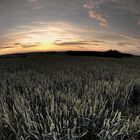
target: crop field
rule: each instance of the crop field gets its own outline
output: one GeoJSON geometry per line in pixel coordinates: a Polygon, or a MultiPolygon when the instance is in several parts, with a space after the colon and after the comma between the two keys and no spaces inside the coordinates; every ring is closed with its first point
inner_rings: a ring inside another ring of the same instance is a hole
{"type": "Polygon", "coordinates": [[[140,91],[138,91],[140,83],[140,58],[125,58],[121,59],[113,58],[105,58],[74,56],[76,57],[68,56],[55,56],[51,56],[19,58],[1,58],[0,61],[0,140],[140,140],[140,91]]]}

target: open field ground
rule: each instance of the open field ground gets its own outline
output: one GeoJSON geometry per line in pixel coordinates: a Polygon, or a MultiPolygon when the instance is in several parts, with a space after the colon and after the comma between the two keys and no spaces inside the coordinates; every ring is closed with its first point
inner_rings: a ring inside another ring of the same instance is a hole
{"type": "Polygon", "coordinates": [[[140,58],[125,58],[121,59],[113,58],[81,57],[59,56],[49,56],[44,56],[21,58],[1,58],[0,61],[0,140],[140,140],[140,93],[139,89],[140,81],[140,58]]]}

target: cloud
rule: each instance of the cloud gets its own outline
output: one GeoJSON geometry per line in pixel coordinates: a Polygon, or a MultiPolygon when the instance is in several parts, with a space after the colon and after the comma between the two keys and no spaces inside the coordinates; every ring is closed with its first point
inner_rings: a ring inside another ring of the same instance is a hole
{"type": "Polygon", "coordinates": [[[37,6],[32,8],[35,10],[39,10],[43,8],[43,6],[37,6]]]}
{"type": "Polygon", "coordinates": [[[13,45],[9,46],[11,45],[2,45],[4,46],[0,46],[0,50],[2,50],[14,48],[14,46],[13,45]]]}
{"type": "Polygon", "coordinates": [[[97,46],[101,45],[96,43],[95,45],[95,43],[91,45],[97,46]]]}
{"type": "Polygon", "coordinates": [[[33,43],[25,43],[27,44],[19,43],[14,43],[14,45],[19,46],[23,47],[21,48],[26,48],[37,47],[41,45],[41,43],[40,42],[37,42],[33,43]]]}
{"type": "MultiPolygon", "coordinates": [[[[5,41],[16,43],[14,42],[23,43],[21,44],[25,43],[40,42],[44,44],[48,43],[52,43],[56,40],[63,40],[67,41],[74,40],[80,40],[82,37],[82,35],[88,33],[89,29],[87,28],[80,28],[76,25],[65,22],[59,21],[57,22],[34,22],[28,25],[21,26],[23,25],[18,26],[12,30],[12,31],[7,34],[4,35],[3,38],[7,38],[7,40],[5,41]]],[[[91,32],[91,29],[90,30],[91,32]]]]}
{"type": "Polygon", "coordinates": [[[108,27],[108,22],[104,15],[95,11],[90,10],[89,12],[89,16],[92,18],[96,19],[99,23],[100,26],[104,27],[108,27]]]}
{"type": "Polygon", "coordinates": [[[65,42],[61,40],[56,40],[56,42],[55,40],[53,44],[55,45],[66,46],[77,46],[90,45],[98,45],[105,44],[109,43],[103,40],[92,40],[88,41],[90,40],[86,40],[82,41],[84,40],[80,41],[71,41],[65,42]]]}
{"type": "Polygon", "coordinates": [[[108,44],[108,42],[103,40],[94,40],[91,42],[96,43],[103,43],[108,44]]]}
{"type": "Polygon", "coordinates": [[[27,0],[30,2],[38,2],[40,0],[27,0]]]}
{"type": "Polygon", "coordinates": [[[131,23],[132,27],[135,23],[136,24],[134,21],[137,20],[137,26],[138,25],[140,25],[140,21],[136,19],[140,17],[140,9],[139,4],[140,6],[140,1],[138,0],[84,0],[86,1],[83,6],[83,7],[87,9],[90,17],[97,20],[98,21],[100,26],[107,27],[110,25],[109,21],[113,24],[118,26],[117,22],[121,22],[123,23],[118,25],[120,26],[124,26],[126,27],[130,25],[131,23]],[[125,18],[122,18],[123,17],[125,18]],[[111,20],[108,20],[109,19],[111,20]]]}
{"type": "Polygon", "coordinates": [[[54,44],[55,48],[59,47],[59,50],[61,46],[62,48],[65,47],[67,51],[68,50],[70,49],[74,50],[85,49],[85,47],[87,51],[90,47],[91,49],[91,45],[92,47],[96,44],[91,43],[93,42],[88,41],[84,40],[86,41],[83,40],[79,41],[70,41],[56,40],[55,42],[54,40],[53,46],[54,44]]]}
{"type": "Polygon", "coordinates": [[[97,6],[91,1],[86,2],[83,6],[85,8],[89,9],[93,9],[97,6]]]}
{"type": "Polygon", "coordinates": [[[14,45],[22,45],[19,43],[14,43],[14,45]]]}
{"type": "Polygon", "coordinates": [[[138,19],[137,22],[138,25],[140,25],[140,19],[138,19]]]}
{"type": "Polygon", "coordinates": [[[118,45],[127,46],[133,46],[133,44],[128,42],[119,42],[118,45]]]}
{"type": "MultiPolygon", "coordinates": [[[[140,49],[140,46],[137,46],[138,49],[140,49]]],[[[136,50],[135,49],[135,51],[136,51],[136,50]]]]}
{"type": "Polygon", "coordinates": [[[108,27],[109,23],[108,24],[107,16],[100,11],[99,8],[100,10],[100,4],[104,1],[102,0],[96,0],[95,2],[91,1],[89,1],[82,6],[87,9],[88,9],[88,13],[90,17],[96,19],[99,23],[100,26],[104,27],[108,27]]]}
{"type": "Polygon", "coordinates": [[[39,3],[39,0],[28,0],[26,1],[30,2],[31,9],[35,10],[39,10],[43,8],[44,7],[40,4],[42,3],[39,3]]]}
{"type": "Polygon", "coordinates": [[[89,45],[91,43],[87,41],[77,41],[63,42],[58,40],[54,42],[54,45],[67,46],[74,46],[77,45],[75,46],[84,45],[89,45]]]}
{"type": "MultiPolygon", "coordinates": [[[[24,50],[26,50],[21,48],[31,48],[33,51],[32,47],[37,47],[38,44],[35,44],[35,42],[41,42],[41,46],[48,46],[50,47],[46,49],[58,50],[66,50],[73,49],[73,50],[82,48],[88,50],[99,50],[104,49],[102,50],[115,49],[119,49],[120,51],[124,51],[124,50],[129,52],[130,49],[135,48],[140,44],[140,40],[139,38],[135,38],[131,36],[128,36],[124,34],[114,32],[110,32],[102,30],[97,30],[83,26],[85,28],[79,28],[81,27],[71,23],[68,23],[64,21],[50,22],[41,21],[39,22],[31,22],[31,24],[22,26],[21,25],[14,29],[1,39],[1,44],[3,41],[3,43],[7,42],[10,47],[12,43],[13,44],[15,45],[15,49],[24,50]],[[135,45],[131,46],[133,45],[124,45],[124,43],[131,43],[135,45]],[[6,40],[3,39],[6,38],[6,40]]],[[[135,53],[140,53],[139,49],[135,49],[138,51],[135,53]]],[[[2,45],[0,46],[4,46],[6,45],[2,45]]]]}

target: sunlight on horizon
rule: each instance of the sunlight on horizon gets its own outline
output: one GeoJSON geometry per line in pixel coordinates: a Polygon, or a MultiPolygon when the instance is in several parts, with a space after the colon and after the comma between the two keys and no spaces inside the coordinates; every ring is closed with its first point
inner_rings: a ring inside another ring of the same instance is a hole
{"type": "Polygon", "coordinates": [[[135,54],[140,54],[140,29],[139,31],[140,26],[139,5],[140,5],[139,0],[134,1],[126,0],[123,1],[121,0],[69,0],[71,1],[65,0],[16,0],[12,1],[8,0],[0,1],[0,54],[24,52],[33,51],[47,51],[54,50],[52,51],[79,50],[90,50],[95,51],[97,50],[102,51],[110,49],[135,54]]]}
{"type": "Polygon", "coordinates": [[[101,32],[96,29],[91,29],[85,26],[84,28],[79,28],[79,27],[69,23],[65,22],[42,22],[40,23],[33,23],[30,25],[23,26],[19,26],[16,28],[12,30],[6,35],[4,36],[8,38],[7,44],[3,44],[4,48],[2,49],[0,54],[4,54],[17,53],[17,52],[22,53],[27,52],[48,51],[61,51],[76,50],[83,51],[81,50],[92,51],[105,51],[111,49],[115,49],[119,48],[120,51],[127,52],[128,48],[132,46],[133,45],[132,43],[136,44],[139,42],[138,40],[124,35],[113,33],[111,33],[101,32]],[[110,40],[106,39],[106,35],[107,33],[109,37],[110,36],[114,37],[114,40],[110,40]],[[117,39],[119,39],[123,41],[118,44],[117,39]],[[124,46],[124,45],[128,47],[127,50],[124,46]],[[91,36],[88,35],[91,34],[91,36]]]}

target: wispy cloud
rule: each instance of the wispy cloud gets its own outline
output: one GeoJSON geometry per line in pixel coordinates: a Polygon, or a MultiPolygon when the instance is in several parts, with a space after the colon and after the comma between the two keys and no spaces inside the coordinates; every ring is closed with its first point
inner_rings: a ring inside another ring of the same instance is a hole
{"type": "MultiPolygon", "coordinates": [[[[132,17],[129,17],[137,20],[138,16],[139,18],[140,12],[139,7],[140,3],[139,0],[86,0],[85,4],[83,5],[88,11],[90,17],[97,20],[98,21],[100,26],[107,27],[109,26],[109,20],[111,24],[112,22],[113,24],[112,16],[115,20],[115,18],[120,18],[120,14],[122,16],[124,16],[124,18],[127,18],[129,14],[132,17]]],[[[118,19],[117,23],[123,21],[123,19],[118,19]]],[[[137,24],[140,25],[140,23],[139,19],[138,19],[137,24]]],[[[126,25],[127,27],[127,22],[126,25]]],[[[136,23],[131,23],[134,24],[136,23]]]]}
{"type": "Polygon", "coordinates": [[[81,34],[83,34],[87,32],[87,30],[86,29],[82,29],[74,25],[64,22],[34,22],[34,23],[30,25],[26,25],[22,26],[23,25],[18,26],[10,32],[7,34],[3,36],[3,38],[7,38],[8,42],[10,41],[11,42],[27,43],[34,43],[35,41],[43,43],[52,43],[56,40],[63,40],[67,41],[70,40],[81,39],[81,34]]]}
{"type": "Polygon", "coordinates": [[[6,47],[13,45],[11,49],[10,48],[4,49],[0,52],[6,53],[4,52],[9,50],[11,52],[15,47],[15,51],[19,50],[19,51],[23,50],[24,51],[33,50],[37,50],[41,49],[46,50],[77,50],[100,50],[117,49],[121,51],[131,52],[129,51],[133,49],[134,49],[138,50],[137,53],[140,53],[140,52],[137,48],[139,43],[140,43],[139,38],[136,38],[121,34],[121,33],[102,31],[95,30],[90,28],[79,28],[77,25],[70,23],[60,21],[58,22],[49,22],[41,21],[39,22],[32,22],[31,24],[27,25],[26,24],[22,26],[22,25],[18,26],[15,28],[5,36],[2,38],[0,38],[1,42],[6,42],[9,44],[5,45],[0,45],[6,47]],[[4,40],[5,37],[8,40],[4,40]],[[132,45],[128,44],[132,43],[132,45]]]}
{"type": "Polygon", "coordinates": [[[90,42],[96,43],[100,44],[98,43],[103,43],[108,44],[109,42],[102,40],[97,40],[97,39],[90,42]]]}
{"type": "Polygon", "coordinates": [[[67,46],[76,46],[74,45],[78,46],[81,45],[79,46],[83,45],[87,45],[92,44],[90,42],[86,41],[74,41],[66,42],[60,41],[56,41],[55,40],[54,45],[67,46]]]}
{"type": "Polygon", "coordinates": [[[0,46],[0,50],[10,49],[14,47],[12,46],[0,46]]]}
{"type": "Polygon", "coordinates": [[[109,48],[108,46],[110,45],[105,42],[106,41],[100,40],[85,40],[69,41],[57,40],[53,43],[54,45],[54,47],[59,49],[63,48],[64,49],[65,47],[65,50],[82,50],[91,51],[95,50],[93,51],[97,50],[99,51],[103,50],[101,51],[106,50],[110,49],[109,48]]]}
{"type": "Polygon", "coordinates": [[[43,4],[42,6],[40,2],[39,1],[41,0],[26,0],[31,3],[30,4],[31,9],[35,10],[39,10],[43,8],[43,4]]]}
{"type": "Polygon", "coordinates": [[[32,8],[35,10],[39,10],[43,8],[43,6],[36,6],[32,8]]]}
{"type": "Polygon", "coordinates": [[[108,22],[104,15],[98,12],[90,10],[89,12],[89,16],[92,18],[96,19],[99,23],[100,26],[104,27],[108,27],[108,22]]]}
{"type": "Polygon", "coordinates": [[[55,40],[53,44],[55,45],[66,46],[77,46],[90,45],[97,45],[104,44],[108,44],[108,42],[103,40],[86,40],[72,41],[68,41],[66,42],[62,40],[56,40],[56,42],[55,40]]]}
{"type": "Polygon", "coordinates": [[[118,45],[127,46],[134,46],[134,44],[129,42],[119,42],[118,45]]]}
{"type": "Polygon", "coordinates": [[[30,2],[38,2],[40,0],[27,0],[30,2]]]}
{"type": "Polygon", "coordinates": [[[109,23],[108,24],[107,16],[103,13],[100,11],[99,12],[100,3],[102,3],[102,0],[95,0],[95,2],[91,1],[86,2],[83,6],[84,8],[88,9],[88,13],[90,17],[98,21],[100,26],[104,27],[108,27],[109,23]]]}
{"type": "Polygon", "coordinates": [[[138,25],[140,25],[140,19],[138,19],[137,22],[138,25]]]}
{"type": "Polygon", "coordinates": [[[40,42],[37,42],[33,43],[28,43],[24,44],[20,43],[16,43],[13,45],[20,46],[23,48],[26,48],[37,47],[41,45],[41,43],[40,42]]]}

